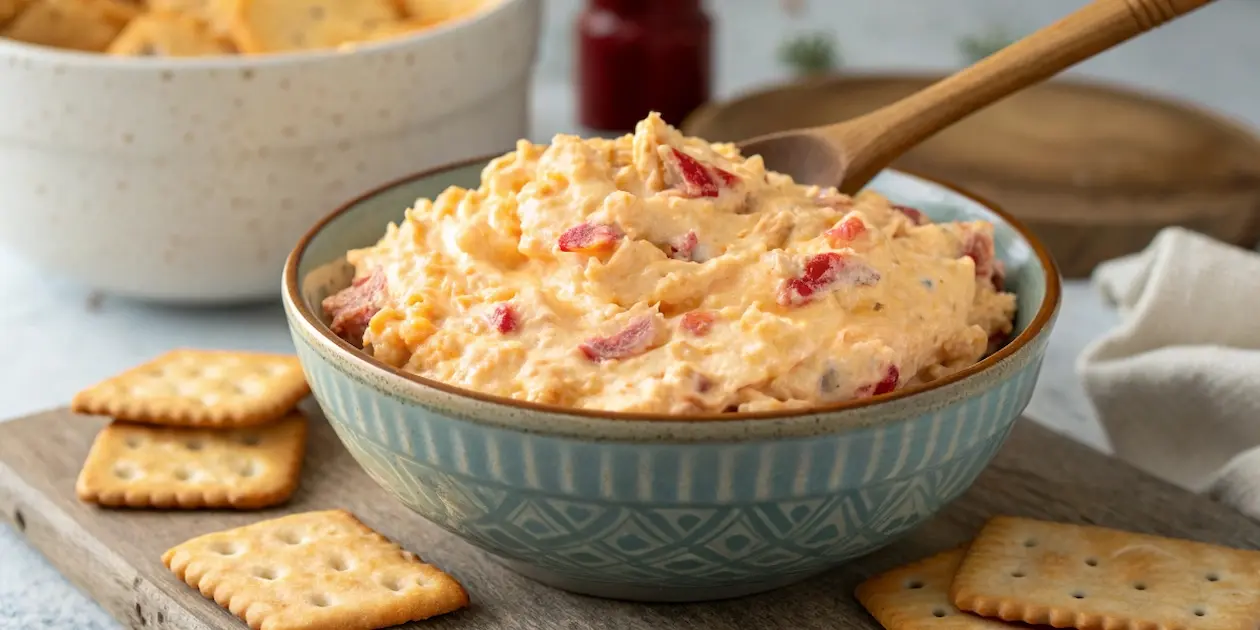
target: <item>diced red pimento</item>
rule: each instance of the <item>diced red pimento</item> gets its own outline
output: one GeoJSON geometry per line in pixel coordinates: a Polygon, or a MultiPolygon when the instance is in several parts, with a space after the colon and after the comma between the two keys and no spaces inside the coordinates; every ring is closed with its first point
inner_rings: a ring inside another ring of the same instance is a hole
{"type": "Polygon", "coordinates": [[[671,258],[677,260],[692,261],[698,241],[698,237],[694,231],[689,231],[664,247],[665,253],[671,258]]]}
{"type": "Polygon", "coordinates": [[[908,206],[894,204],[892,208],[904,215],[913,223],[917,225],[923,225],[931,223],[930,219],[923,213],[919,210],[908,206]]]}
{"type": "Polygon", "coordinates": [[[723,187],[732,188],[740,183],[740,177],[723,169],[705,164],[679,149],[671,147],[664,162],[673,184],[684,196],[693,198],[704,197],[717,197],[723,187]]]}
{"type": "Polygon", "coordinates": [[[819,292],[838,285],[867,286],[877,283],[880,278],[879,272],[862,262],[845,256],[837,252],[826,252],[812,257],[805,263],[802,276],[785,281],[780,288],[777,302],[784,306],[799,306],[808,302],[819,292]]]}
{"type": "Polygon", "coordinates": [[[719,167],[712,167],[715,174],[720,181],[720,183],[729,188],[736,186],[741,182],[741,179],[736,175],[719,167]]]}
{"type": "Polygon", "coordinates": [[[890,365],[887,370],[885,377],[874,386],[873,394],[878,395],[891,392],[895,390],[899,382],[900,376],[898,368],[894,365],[890,365]]]}
{"type": "Polygon", "coordinates": [[[490,325],[501,334],[509,334],[518,329],[520,322],[519,315],[514,307],[508,303],[501,303],[496,305],[489,317],[490,325]]]}
{"type": "Polygon", "coordinates": [[[361,345],[370,320],[384,305],[387,295],[386,277],[382,270],[376,268],[368,275],[355,279],[349,287],[324,299],[320,305],[331,319],[330,330],[352,344],[361,345]]]}
{"type": "Polygon", "coordinates": [[[863,234],[867,228],[861,219],[856,216],[849,216],[842,220],[834,227],[824,233],[824,235],[832,247],[842,247],[847,246],[863,234]]]}
{"type": "Polygon", "coordinates": [[[682,317],[680,325],[685,330],[695,336],[700,337],[705,336],[711,329],[716,318],[715,313],[708,311],[701,311],[697,310],[688,312],[682,317]]]}
{"type": "Polygon", "coordinates": [[[624,235],[616,226],[601,224],[582,223],[563,232],[558,239],[558,249],[565,252],[595,253],[612,249],[624,235]]]}
{"type": "Polygon", "coordinates": [[[588,359],[597,362],[608,360],[629,358],[643,353],[651,346],[656,334],[656,320],[649,316],[634,318],[626,327],[611,336],[590,338],[578,347],[588,359]]]}
{"type": "Polygon", "coordinates": [[[894,365],[890,365],[886,370],[884,377],[879,382],[860,387],[855,393],[856,397],[862,398],[887,393],[894,391],[899,383],[900,377],[899,369],[894,365]]]}
{"type": "Polygon", "coordinates": [[[975,273],[978,278],[992,279],[995,269],[995,263],[999,263],[995,258],[995,250],[992,236],[986,233],[977,231],[968,231],[964,238],[962,256],[971,257],[975,264],[975,273]]]}

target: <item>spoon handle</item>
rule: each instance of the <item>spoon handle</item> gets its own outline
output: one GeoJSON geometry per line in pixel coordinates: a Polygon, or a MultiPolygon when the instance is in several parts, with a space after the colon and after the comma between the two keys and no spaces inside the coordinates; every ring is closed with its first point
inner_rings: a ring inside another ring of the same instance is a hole
{"type": "MultiPolygon", "coordinates": [[[[1047,27],[1043,28],[963,70],[930,86],[918,93],[843,125],[844,142],[853,160],[848,166],[846,180],[863,183],[910,148],[965,117],[1015,92],[1049,78],[1072,66],[1171,20],[1207,4],[1213,0],[1097,0],[1047,27]]],[[[834,130],[841,135],[838,124],[834,130]]]]}

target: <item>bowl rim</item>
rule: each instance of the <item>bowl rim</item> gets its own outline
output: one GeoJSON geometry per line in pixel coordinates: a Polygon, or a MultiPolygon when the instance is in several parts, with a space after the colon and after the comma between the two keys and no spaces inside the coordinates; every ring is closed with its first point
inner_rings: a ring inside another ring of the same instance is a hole
{"type": "Polygon", "coordinates": [[[0,55],[22,56],[65,66],[92,70],[147,71],[216,71],[266,68],[296,65],[308,62],[315,63],[362,53],[367,54],[386,53],[437,37],[445,33],[485,21],[515,5],[526,3],[538,4],[538,0],[487,0],[486,4],[475,11],[414,33],[378,41],[358,42],[347,48],[325,48],[303,51],[270,53],[254,55],[222,55],[177,58],[161,57],[125,57],[96,52],[77,51],[0,38],[0,55]]]}
{"type": "Polygon", "coordinates": [[[984,373],[1027,347],[1042,334],[1053,320],[1061,302],[1062,289],[1059,270],[1047,248],[1023,223],[990,200],[947,182],[904,169],[885,169],[914,177],[970,199],[1002,218],[1025,242],[1035,254],[1045,272],[1046,290],[1037,311],[1025,329],[996,352],[963,369],[944,377],[884,394],[823,405],[781,410],[749,412],[712,412],[682,415],[662,413],[628,412],[578,408],[524,401],[463,388],[396,368],[364,353],[333,333],[304,302],[297,270],[311,242],[330,224],[362,202],[401,186],[448,171],[487,164],[502,153],[453,162],[420,171],[376,187],[344,203],[316,223],[304,233],[286,259],[282,276],[282,296],[307,326],[351,360],[366,367],[445,394],[493,406],[500,406],[519,411],[550,414],[581,420],[603,420],[626,424],[636,422],[655,424],[682,422],[698,424],[722,424],[749,421],[787,420],[860,409],[902,400],[944,388],[984,373]]]}

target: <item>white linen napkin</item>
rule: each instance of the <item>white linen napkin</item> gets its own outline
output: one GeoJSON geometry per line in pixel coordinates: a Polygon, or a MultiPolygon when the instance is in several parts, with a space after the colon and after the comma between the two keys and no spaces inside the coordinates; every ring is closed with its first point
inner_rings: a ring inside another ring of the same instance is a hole
{"type": "Polygon", "coordinates": [[[1161,231],[1145,251],[1101,264],[1093,273],[1093,284],[1120,311],[1122,323],[1085,349],[1078,359],[1077,370],[1117,456],[1150,473],[1187,489],[1204,493],[1260,520],[1260,253],[1240,249],[1184,229],[1170,228],[1161,231]]]}

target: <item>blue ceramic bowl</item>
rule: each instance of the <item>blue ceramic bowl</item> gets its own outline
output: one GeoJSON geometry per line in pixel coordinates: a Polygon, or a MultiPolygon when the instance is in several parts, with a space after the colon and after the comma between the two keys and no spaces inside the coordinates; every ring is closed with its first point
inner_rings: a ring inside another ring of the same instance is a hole
{"type": "Polygon", "coordinates": [[[747,595],[793,583],[886,545],[926,520],[965,491],[998,450],[1031,396],[1060,300],[1059,274],[1045,248],[1011,217],[949,186],[898,172],[883,172],[871,185],[897,202],[919,208],[936,220],[985,219],[996,224],[996,248],[1008,271],[1008,286],[1018,294],[1017,337],[997,353],[949,378],[864,400],[799,412],[676,417],[593,412],[530,404],[463,390],[397,370],[366,356],[329,332],[319,306],[322,298],[347,284],[352,271],[342,258],[345,250],[370,245],[418,197],[436,195],[449,185],[477,186],[484,159],[424,173],[377,190],[347,205],[312,228],[289,257],[284,274],[284,303],[295,346],[314,393],[340,438],[371,477],[410,508],[526,576],[569,591],[614,598],[654,601],[694,601],[747,595]]]}

